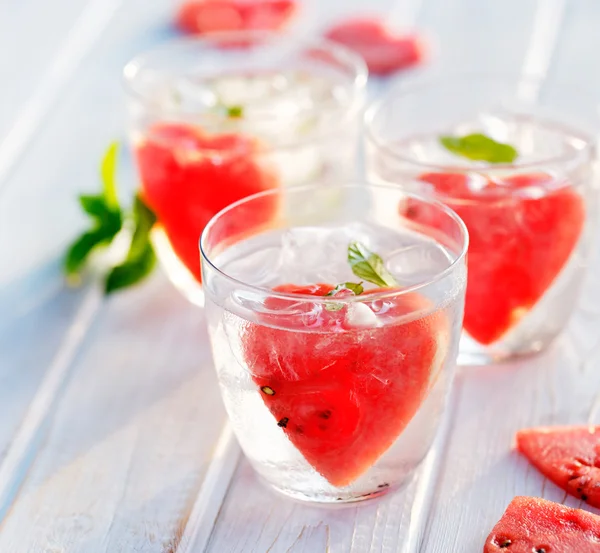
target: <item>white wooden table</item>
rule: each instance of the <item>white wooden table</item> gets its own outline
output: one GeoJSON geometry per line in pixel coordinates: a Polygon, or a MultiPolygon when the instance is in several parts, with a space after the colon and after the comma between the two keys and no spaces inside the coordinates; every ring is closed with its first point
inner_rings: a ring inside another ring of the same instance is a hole
{"type": "MultiPolygon", "coordinates": [[[[77,192],[96,189],[98,161],[107,142],[124,134],[120,68],[132,55],[174,34],[167,23],[173,0],[0,0],[0,391],[0,553],[251,553],[479,552],[489,530],[515,494],[532,494],[578,506],[510,450],[513,433],[523,425],[600,422],[600,264],[596,256],[581,304],[567,331],[550,352],[519,364],[460,370],[446,422],[431,453],[405,490],[368,503],[342,508],[315,508],[283,499],[260,485],[230,435],[212,369],[202,311],[187,304],[160,275],[133,291],[105,300],[93,285],[74,291],[63,286],[59,258],[69,240],[85,225],[74,200],[77,192]]],[[[396,24],[418,24],[437,38],[437,52],[426,73],[463,69],[505,71],[526,70],[546,74],[548,86],[557,81],[583,80],[586,88],[577,87],[573,102],[600,102],[600,2],[594,0],[431,0],[365,1],[369,11],[385,12],[396,24]]],[[[361,2],[314,0],[307,4],[297,28],[312,31],[361,2]]],[[[132,168],[124,166],[122,179],[132,185],[132,168]]]]}

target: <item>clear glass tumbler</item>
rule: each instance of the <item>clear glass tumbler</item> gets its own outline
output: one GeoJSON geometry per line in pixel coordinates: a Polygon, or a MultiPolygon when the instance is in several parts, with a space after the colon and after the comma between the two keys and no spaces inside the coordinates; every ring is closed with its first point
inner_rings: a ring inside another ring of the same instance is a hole
{"type": "MultiPolygon", "coordinates": [[[[575,94],[541,85],[538,80],[519,77],[513,79],[467,75],[404,89],[396,89],[369,108],[366,118],[367,169],[370,178],[376,182],[403,184],[409,179],[420,193],[432,194],[454,210],[464,221],[469,231],[468,277],[463,338],[458,364],[484,364],[539,351],[547,347],[564,327],[577,302],[596,216],[595,145],[591,132],[585,132],[594,115],[575,103],[575,94]]],[[[425,210],[409,210],[405,214],[417,222],[436,223],[425,210]]]]}
{"type": "Polygon", "coordinates": [[[354,184],[323,186],[319,183],[257,194],[235,203],[212,218],[200,239],[205,306],[214,359],[223,398],[233,429],[249,461],[264,480],[281,492],[299,499],[322,502],[344,502],[365,499],[398,487],[425,456],[436,432],[452,380],[462,321],[466,275],[467,232],[461,220],[443,204],[407,194],[397,187],[354,184]],[[398,213],[398,205],[408,202],[436,214],[436,226],[417,225],[398,213]],[[262,217],[276,207],[278,217],[262,217]]]}
{"type": "Polygon", "coordinates": [[[351,175],[354,170],[367,72],[361,59],[340,47],[322,40],[303,39],[266,32],[235,32],[174,41],[138,57],[126,66],[124,72],[129,101],[131,139],[140,176],[142,196],[159,218],[154,239],[160,259],[174,284],[193,302],[203,304],[197,243],[202,230],[212,216],[229,204],[251,194],[320,179],[324,182],[351,175]]]}

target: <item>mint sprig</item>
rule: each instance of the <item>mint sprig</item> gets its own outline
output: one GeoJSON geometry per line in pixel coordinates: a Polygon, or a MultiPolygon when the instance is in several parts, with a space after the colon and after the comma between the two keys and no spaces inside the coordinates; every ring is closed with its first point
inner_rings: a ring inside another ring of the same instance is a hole
{"type": "Polygon", "coordinates": [[[241,105],[233,105],[229,106],[225,106],[226,113],[229,118],[242,118],[244,115],[244,107],[241,105]]]}
{"type": "Polygon", "coordinates": [[[440,144],[453,154],[475,161],[482,161],[490,163],[512,163],[518,156],[518,152],[513,146],[504,143],[498,142],[482,133],[473,133],[462,137],[456,136],[440,136],[439,139],[440,144]]]}
{"type": "MultiPolygon", "coordinates": [[[[326,294],[326,296],[334,296],[339,292],[343,290],[348,290],[352,292],[355,296],[363,293],[364,289],[361,282],[359,283],[345,282],[337,285],[336,287],[326,294]]],[[[337,311],[341,310],[344,306],[344,304],[339,302],[327,302],[325,305],[325,309],[329,311],[337,311]]]]}
{"type": "Polygon", "coordinates": [[[354,274],[359,278],[381,287],[390,287],[397,286],[397,282],[391,274],[386,268],[382,258],[378,255],[370,250],[360,242],[354,241],[348,245],[348,261],[354,274]]]}
{"type": "Polygon", "coordinates": [[[150,232],[157,218],[154,214],[137,194],[134,201],[133,216],[133,222],[135,228],[126,260],[121,264],[113,268],[106,279],[105,292],[108,294],[120,289],[133,285],[149,275],[156,265],[156,257],[150,239],[150,232]]]}
{"type": "Polygon", "coordinates": [[[114,142],[108,149],[102,161],[100,171],[102,183],[102,192],[97,195],[79,195],[79,202],[84,211],[89,215],[92,220],[93,226],[76,240],[70,247],[67,253],[64,266],[67,276],[73,278],[80,272],[92,252],[101,246],[108,246],[123,227],[123,217],[118,204],[115,178],[114,174],[118,147],[114,142]]]}
{"type": "Polygon", "coordinates": [[[339,284],[332,290],[325,295],[328,296],[333,296],[339,292],[343,290],[348,290],[354,293],[354,295],[359,295],[363,293],[364,289],[361,282],[359,283],[345,282],[339,284]]]}
{"type": "Polygon", "coordinates": [[[132,213],[127,213],[119,206],[116,176],[117,171],[118,143],[111,143],[102,160],[100,171],[102,190],[98,195],[79,195],[79,204],[92,220],[94,226],[79,237],[70,247],[66,255],[64,267],[68,278],[74,282],[84,268],[92,252],[110,245],[124,226],[132,229],[132,236],[128,254],[123,262],[109,270],[105,283],[105,292],[108,294],[116,290],[131,286],[150,274],[156,263],[156,258],[150,239],[150,232],[156,220],[155,215],[138,194],[135,198],[132,213]]]}

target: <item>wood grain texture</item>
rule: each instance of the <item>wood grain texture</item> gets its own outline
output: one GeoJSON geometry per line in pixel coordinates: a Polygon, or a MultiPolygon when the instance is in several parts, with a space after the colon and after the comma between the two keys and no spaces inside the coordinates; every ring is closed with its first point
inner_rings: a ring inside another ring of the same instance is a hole
{"type": "Polygon", "coordinates": [[[96,321],[78,355],[77,368],[50,423],[49,432],[8,515],[0,528],[0,551],[15,552],[59,551],[112,553],[138,551],[163,553],[176,550],[215,443],[225,420],[210,358],[202,311],[186,303],[163,278],[159,277],[146,286],[110,301],[96,321]]]}

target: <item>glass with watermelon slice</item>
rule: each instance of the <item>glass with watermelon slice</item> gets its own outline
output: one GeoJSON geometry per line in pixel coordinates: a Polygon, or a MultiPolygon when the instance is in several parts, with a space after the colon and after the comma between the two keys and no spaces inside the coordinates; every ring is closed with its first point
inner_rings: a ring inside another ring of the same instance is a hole
{"type": "Polygon", "coordinates": [[[254,193],[273,189],[272,202],[263,205],[264,213],[249,214],[244,226],[252,231],[257,219],[266,220],[278,217],[277,195],[284,187],[319,179],[324,185],[353,171],[366,76],[365,64],[355,55],[323,40],[298,39],[267,32],[234,32],[174,41],[136,58],[125,67],[124,74],[130,100],[131,138],[141,181],[141,197],[157,217],[153,238],[159,257],[173,282],[194,302],[203,304],[197,242],[204,227],[213,215],[231,203],[254,193]]]}
{"type": "MultiPolygon", "coordinates": [[[[403,90],[395,90],[368,110],[366,140],[368,173],[375,181],[400,184],[410,180],[412,189],[431,194],[451,207],[465,221],[470,237],[464,331],[459,363],[482,364],[539,351],[547,347],[564,327],[577,302],[588,254],[596,207],[596,188],[594,174],[596,150],[592,134],[584,130],[595,114],[580,104],[578,113],[572,113],[574,95],[543,87],[538,81],[521,78],[510,80],[488,77],[465,76],[403,90]]],[[[437,225],[436,214],[404,202],[398,206],[399,214],[417,224],[437,225]]]]}
{"type": "Polygon", "coordinates": [[[300,499],[324,502],[345,502],[368,498],[398,487],[422,460],[435,436],[452,378],[462,320],[466,274],[467,232],[461,220],[441,203],[408,195],[396,187],[356,184],[324,186],[316,184],[266,191],[240,201],[222,211],[206,226],[201,240],[202,270],[209,332],[221,390],[233,429],[246,455],[262,479],[281,492],[300,499]],[[396,205],[407,200],[437,213],[444,226],[425,230],[398,216],[396,205]],[[263,221],[256,220],[251,233],[239,224],[249,215],[263,214],[263,221]],[[264,207],[280,201],[280,218],[272,219],[264,207]]]}

